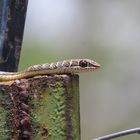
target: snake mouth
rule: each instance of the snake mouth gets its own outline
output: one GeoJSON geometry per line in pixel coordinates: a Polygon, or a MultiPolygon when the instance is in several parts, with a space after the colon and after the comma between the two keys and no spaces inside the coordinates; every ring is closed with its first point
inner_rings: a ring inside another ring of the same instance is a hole
{"type": "Polygon", "coordinates": [[[82,69],[80,70],[84,72],[85,71],[89,72],[87,71],[93,71],[99,68],[101,66],[96,66],[98,65],[95,66],[83,68],[79,68],[82,69]]]}
{"type": "Polygon", "coordinates": [[[90,68],[93,69],[91,68],[95,69],[99,68],[101,65],[98,63],[94,61],[90,63],[89,62],[88,68],[90,68]]]}
{"type": "Polygon", "coordinates": [[[79,67],[81,66],[71,68],[71,73],[77,73],[86,72],[90,72],[95,70],[99,68],[101,66],[99,65],[94,65],[96,66],[88,67],[83,67],[85,68],[79,67]]]}
{"type": "Polygon", "coordinates": [[[93,69],[94,68],[98,68],[102,66],[101,65],[97,63],[96,64],[92,64],[93,69]]]}

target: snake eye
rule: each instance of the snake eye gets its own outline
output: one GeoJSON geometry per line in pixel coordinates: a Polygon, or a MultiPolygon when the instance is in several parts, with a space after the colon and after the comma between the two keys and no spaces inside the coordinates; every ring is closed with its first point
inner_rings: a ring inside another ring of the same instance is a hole
{"type": "Polygon", "coordinates": [[[84,60],[82,60],[79,62],[79,66],[83,67],[87,67],[88,63],[84,60]]]}

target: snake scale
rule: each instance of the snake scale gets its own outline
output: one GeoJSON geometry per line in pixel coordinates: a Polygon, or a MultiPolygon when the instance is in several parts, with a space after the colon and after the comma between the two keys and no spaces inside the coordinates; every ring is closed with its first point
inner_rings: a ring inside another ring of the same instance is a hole
{"type": "Polygon", "coordinates": [[[60,61],[52,63],[40,64],[28,67],[28,68],[20,72],[6,72],[0,71],[0,81],[8,81],[20,79],[25,78],[37,76],[41,75],[54,74],[70,74],[84,72],[92,71],[100,67],[100,64],[92,60],[88,59],[70,59],[72,60],[68,60],[60,61]]]}

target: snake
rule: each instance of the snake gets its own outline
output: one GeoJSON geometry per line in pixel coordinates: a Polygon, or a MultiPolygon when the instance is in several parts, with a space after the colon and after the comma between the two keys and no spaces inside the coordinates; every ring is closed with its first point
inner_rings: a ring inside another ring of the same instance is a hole
{"type": "Polygon", "coordinates": [[[93,60],[89,59],[71,59],[69,60],[65,60],[56,62],[41,64],[31,66],[22,71],[18,72],[8,72],[0,71],[0,82],[7,81],[17,80],[31,77],[43,75],[58,74],[73,74],[77,73],[93,71],[101,66],[100,65],[100,64],[93,60]]]}

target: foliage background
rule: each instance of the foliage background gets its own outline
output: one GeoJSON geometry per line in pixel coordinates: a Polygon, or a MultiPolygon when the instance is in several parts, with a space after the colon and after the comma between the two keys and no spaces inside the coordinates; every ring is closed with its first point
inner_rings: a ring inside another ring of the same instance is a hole
{"type": "MultiPolygon", "coordinates": [[[[82,140],[90,140],[96,137],[135,127],[139,127],[140,123],[140,111],[139,107],[140,103],[140,85],[139,87],[140,79],[140,65],[139,61],[140,57],[140,7],[139,9],[140,1],[136,0],[131,0],[123,1],[119,0],[115,1],[111,0],[59,0],[61,1],[53,0],[34,0],[29,2],[23,44],[19,70],[23,69],[29,65],[74,58],[90,58],[95,60],[102,65],[101,69],[92,73],[88,73],[80,74],[80,86],[81,130],[82,140]]],[[[126,139],[129,140],[133,139],[137,140],[140,138],[139,134],[120,138],[118,140],[122,140],[126,139]]]]}

